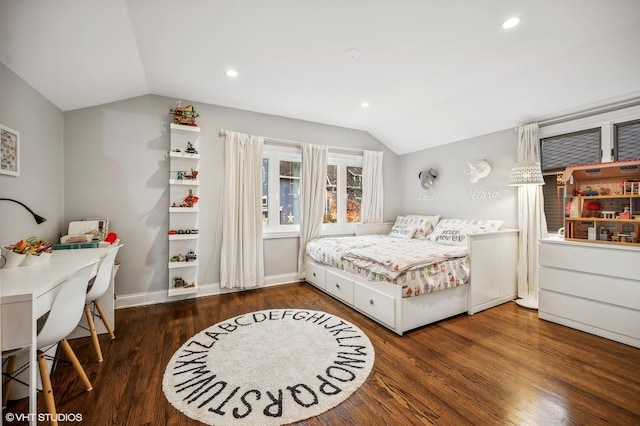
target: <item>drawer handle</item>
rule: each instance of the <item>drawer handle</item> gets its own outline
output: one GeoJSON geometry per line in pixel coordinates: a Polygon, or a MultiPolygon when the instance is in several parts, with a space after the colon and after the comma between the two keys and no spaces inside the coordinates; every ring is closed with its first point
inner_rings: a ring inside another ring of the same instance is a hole
{"type": "Polygon", "coordinates": [[[371,304],[369,305],[374,305],[374,303],[373,299],[370,299],[369,303],[371,304]]]}
{"type": "Polygon", "coordinates": [[[316,277],[316,273],[314,272],[311,274],[315,277],[316,277]]]}
{"type": "Polygon", "coordinates": [[[336,288],[338,288],[339,290],[340,286],[339,283],[337,283],[335,284],[336,288]]]}

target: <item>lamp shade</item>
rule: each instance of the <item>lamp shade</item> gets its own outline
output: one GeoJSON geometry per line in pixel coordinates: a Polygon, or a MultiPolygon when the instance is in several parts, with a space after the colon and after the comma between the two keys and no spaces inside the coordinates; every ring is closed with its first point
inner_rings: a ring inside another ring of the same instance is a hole
{"type": "Polygon", "coordinates": [[[525,160],[517,163],[511,170],[508,185],[512,186],[535,185],[544,185],[544,179],[542,175],[540,165],[536,162],[532,160],[525,160]]]}

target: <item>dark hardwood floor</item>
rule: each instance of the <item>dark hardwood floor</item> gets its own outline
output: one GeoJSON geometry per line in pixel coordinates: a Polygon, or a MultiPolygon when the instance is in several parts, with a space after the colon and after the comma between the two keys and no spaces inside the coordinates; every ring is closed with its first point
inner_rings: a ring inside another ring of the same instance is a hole
{"type": "MultiPolygon", "coordinates": [[[[89,338],[73,340],[71,343],[95,388],[86,393],[70,365],[61,363],[51,377],[58,410],[62,413],[81,413],[84,425],[188,425],[197,424],[173,408],[164,397],[161,384],[165,366],[174,352],[195,333],[217,322],[251,311],[274,308],[294,308],[320,310],[337,315],[357,325],[367,333],[376,350],[375,366],[366,383],[347,400],[332,410],[300,423],[312,425],[403,425],[434,424],[451,425],[474,424],[554,425],[559,424],[592,425],[603,424],[640,425],[640,349],[621,344],[538,319],[537,312],[524,309],[511,302],[472,316],[462,315],[398,336],[303,282],[231,294],[116,311],[116,340],[100,336],[105,362],[97,363],[89,338]]],[[[26,401],[11,402],[5,412],[26,412],[26,401]]],[[[39,395],[39,411],[45,411],[43,397],[39,395]]]]}

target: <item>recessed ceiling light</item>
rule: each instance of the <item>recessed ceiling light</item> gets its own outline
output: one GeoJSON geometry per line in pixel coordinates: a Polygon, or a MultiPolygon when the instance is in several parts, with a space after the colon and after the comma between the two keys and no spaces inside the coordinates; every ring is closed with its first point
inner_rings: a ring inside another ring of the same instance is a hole
{"type": "Polygon", "coordinates": [[[229,77],[234,78],[238,76],[238,74],[236,70],[230,69],[226,71],[226,75],[229,77]]]}
{"type": "Polygon", "coordinates": [[[504,21],[502,25],[503,29],[510,29],[516,26],[521,22],[521,18],[519,17],[511,17],[504,21]]]}
{"type": "Polygon", "coordinates": [[[364,108],[368,108],[370,106],[369,102],[364,101],[364,102],[361,103],[361,107],[364,108]]]}

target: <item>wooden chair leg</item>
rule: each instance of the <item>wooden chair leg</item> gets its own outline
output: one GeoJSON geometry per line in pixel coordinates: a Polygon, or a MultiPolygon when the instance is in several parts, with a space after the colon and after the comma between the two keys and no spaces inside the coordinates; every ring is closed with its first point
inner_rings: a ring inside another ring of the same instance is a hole
{"type": "Polygon", "coordinates": [[[43,392],[48,413],[52,416],[51,425],[57,425],[57,416],[54,397],[51,384],[49,372],[46,360],[44,353],[38,352],[38,363],[41,380],[43,388],[43,392]]]}
{"type": "Polygon", "coordinates": [[[93,343],[94,348],[98,358],[98,362],[102,362],[103,360],[99,341],[96,329],[95,328],[95,324],[93,320],[93,316],[90,309],[88,305],[85,308],[85,314],[91,335],[93,343]]]}
{"type": "Polygon", "coordinates": [[[99,302],[96,300],[94,303],[97,309],[102,321],[104,324],[108,332],[111,339],[115,339],[115,337],[114,333],[106,316],[99,302]]]}
{"type": "MultiPolygon", "coordinates": [[[[3,384],[3,388],[2,409],[6,408],[12,380],[9,376],[3,384]]],[[[15,367],[16,355],[9,357],[7,361],[7,366],[4,372],[8,375],[11,375],[14,371],[15,367]]]]}
{"type": "Polygon", "coordinates": [[[84,383],[87,388],[87,391],[92,391],[93,387],[88,378],[85,372],[72,349],[66,339],[62,339],[60,343],[67,356],[72,363],[78,375],[84,383]]]}

